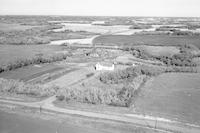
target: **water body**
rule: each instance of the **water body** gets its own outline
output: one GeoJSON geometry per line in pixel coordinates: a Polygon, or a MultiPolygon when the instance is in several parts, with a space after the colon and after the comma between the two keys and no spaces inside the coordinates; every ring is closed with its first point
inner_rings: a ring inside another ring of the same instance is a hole
{"type": "MultiPolygon", "coordinates": [[[[62,25],[65,25],[61,28],[57,29],[53,29],[52,31],[57,32],[66,31],[64,30],[80,31],[84,31],[101,34],[104,35],[108,34],[117,35],[131,35],[137,32],[146,31],[155,31],[155,29],[154,27],[149,29],[130,29],[128,28],[132,25],[115,25],[111,26],[95,25],[88,23],[77,23],[61,22],[62,25]]],[[[94,38],[95,38],[99,35],[95,35],[93,36],[88,38],[80,39],[73,39],[61,40],[53,41],[48,45],[61,45],[65,43],[68,44],[92,44],[94,38]]]]}
{"type": "Polygon", "coordinates": [[[61,40],[51,41],[49,45],[55,45],[70,44],[86,44],[91,45],[94,38],[95,38],[99,35],[96,35],[89,38],[79,39],[73,39],[61,40]]]}
{"type": "Polygon", "coordinates": [[[64,28],[56,29],[52,30],[55,32],[66,31],[64,30],[80,31],[85,31],[90,32],[103,34],[110,33],[110,34],[121,31],[128,30],[130,26],[124,25],[116,25],[110,26],[94,25],[90,24],[76,23],[60,23],[65,26],[62,27],[64,28]]]}
{"type": "Polygon", "coordinates": [[[66,123],[61,124],[52,120],[47,120],[36,118],[32,118],[34,117],[20,115],[16,114],[8,113],[1,111],[0,112],[0,133],[103,133],[103,131],[99,131],[96,129],[88,128],[74,125],[66,123]]]}
{"type": "MultiPolygon", "coordinates": [[[[141,32],[146,31],[155,31],[157,27],[158,28],[162,26],[180,27],[185,25],[152,25],[152,28],[146,29],[129,29],[131,25],[118,25],[108,26],[98,25],[94,25],[90,23],[80,23],[64,22],[60,22],[63,26],[63,27],[58,29],[54,29],[51,31],[57,32],[66,31],[64,30],[80,31],[84,31],[96,33],[104,35],[108,34],[115,35],[130,35],[141,32]]],[[[53,41],[48,45],[61,45],[65,43],[68,44],[87,44],[92,45],[93,39],[97,37],[98,37],[98,35],[94,35],[94,36],[88,38],[80,39],[73,39],[61,40],[53,41]]],[[[176,29],[183,31],[200,32],[200,29],[194,30],[189,30],[185,28],[173,28],[176,29]]]]}

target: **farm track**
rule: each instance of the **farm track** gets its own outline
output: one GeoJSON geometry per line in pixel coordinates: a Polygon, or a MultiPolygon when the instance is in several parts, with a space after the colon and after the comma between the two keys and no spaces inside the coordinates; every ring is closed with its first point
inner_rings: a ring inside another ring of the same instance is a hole
{"type": "Polygon", "coordinates": [[[39,111],[44,111],[44,110],[52,112],[61,113],[71,115],[75,115],[92,118],[102,119],[120,122],[133,124],[136,126],[145,128],[152,129],[162,132],[168,132],[168,133],[172,132],[191,133],[199,133],[200,131],[200,126],[173,121],[167,119],[154,117],[150,116],[139,115],[133,114],[119,114],[111,112],[105,114],[85,111],[68,109],[66,108],[61,108],[54,105],[53,103],[56,99],[55,95],[51,97],[46,99],[42,101],[37,102],[33,102],[29,103],[25,102],[14,101],[1,98],[0,101],[1,102],[8,104],[12,104],[16,105],[29,107],[32,108],[37,108],[41,110],[39,111]]]}

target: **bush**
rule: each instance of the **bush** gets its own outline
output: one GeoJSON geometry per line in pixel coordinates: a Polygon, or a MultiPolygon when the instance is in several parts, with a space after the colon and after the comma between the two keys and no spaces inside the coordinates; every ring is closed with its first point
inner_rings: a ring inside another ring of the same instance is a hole
{"type": "Polygon", "coordinates": [[[134,79],[131,83],[125,84],[121,87],[115,88],[108,88],[90,87],[71,88],[63,89],[61,89],[57,96],[59,96],[63,97],[64,94],[64,96],[66,101],[70,101],[68,100],[79,102],[93,104],[103,104],[115,106],[129,107],[130,104],[134,93],[140,86],[144,81],[145,83],[146,76],[139,76],[135,78],[134,79]]]}
{"type": "Polygon", "coordinates": [[[155,58],[161,61],[168,66],[180,66],[184,67],[186,66],[190,66],[192,67],[197,65],[195,64],[197,63],[193,62],[193,58],[192,55],[191,55],[187,53],[182,53],[174,55],[172,57],[164,56],[157,57],[155,58]]]}
{"type": "Polygon", "coordinates": [[[134,71],[139,75],[155,76],[156,76],[165,72],[165,69],[160,67],[155,67],[157,66],[153,67],[153,66],[142,65],[134,68],[136,69],[134,71]]]}
{"type": "Polygon", "coordinates": [[[136,77],[140,75],[155,76],[160,74],[166,71],[165,70],[165,69],[158,67],[152,67],[144,65],[140,65],[142,66],[133,67],[129,67],[123,70],[119,70],[115,72],[105,73],[104,73],[99,76],[99,80],[104,83],[109,84],[116,84],[124,82],[129,82],[131,81],[136,77]]]}
{"type": "Polygon", "coordinates": [[[132,55],[138,58],[145,59],[153,59],[154,57],[148,53],[146,51],[139,48],[135,48],[134,46],[124,46],[122,49],[125,51],[129,51],[132,55]]]}
{"type": "Polygon", "coordinates": [[[42,97],[49,96],[56,94],[56,93],[58,90],[59,89],[53,86],[49,87],[45,87],[41,85],[35,84],[28,84],[21,81],[13,80],[9,80],[0,78],[0,92],[5,93],[16,94],[32,96],[42,97]]]}
{"type": "Polygon", "coordinates": [[[86,75],[87,78],[91,77],[95,74],[94,73],[90,73],[86,75]]]}
{"type": "Polygon", "coordinates": [[[176,67],[172,66],[174,67],[167,67],[165,71],[166,72],[178,72],[191,73],[197,73],[198,71],[199,70],[195,67],[176,67]]]}
{"type": "Polygon", "coordinates": [[[129,29],[148,29],[153,27],[150,25],[138,24],[134,24],[136,25],[132,25],[129,29]]]}
{"type": "MultiPolygon", "coordinates": [[[[128,88],[130,89],[124,87],[124,88],[120,90],[116,89],[108,89],[110,88],[105,89],[101,88],[94,87],[90,88],[70,88],[65,90],[65,96],[66,101],[70,101],[68,100],[79,102],[93,104],[104,104],[118,106],[128,106],[128,100],[130,99],[131,95],[131,88],[128,88]]],[[[61,96],[63,99],[63,96],[62,95],[59,95],[59,97],[61,96]]]]}
{"type": "Polygon", "coordinates": [[[64,95],[60,95],[56,97],[59,101],[63,101],[65,98],[65,96],[64,95]]]}

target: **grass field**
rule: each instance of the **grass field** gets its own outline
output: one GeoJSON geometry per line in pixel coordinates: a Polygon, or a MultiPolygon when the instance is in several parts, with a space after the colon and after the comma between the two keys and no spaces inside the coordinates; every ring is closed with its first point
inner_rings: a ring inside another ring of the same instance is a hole
{"type": "Polygon", "coordinates": [[[177,119],[182,121],[200,125],[200,96],[199,98],[200,92],[200,74],[178,73],[166,73],[168,74],[163,74],[159,76],[152,80],[148,81],[142,90],[139,97],[138,98],[135,103],[136,110],[145,114],[150,114],[157,115],[161,117],[165,117],[173,119],[177,119]]]}
{"type": "Polygon", "coordinates": [[[145,53],[146,53],[153,56],[174,56],[172,55],[177,54],[181,51],[176,47],[170,46],[153,46],[142,45],[138,46],[135,46],[135,47],[145,51],[145,53]]]}
{"type": "Polygon", "coordinates": [[[0,45],[0,66],[8,63],[13,62],[20,59],[32,59],[32,58],[42,54],[43,54],[45,58],[45,56],[50,56],[59,53],[59,51],[63,51],[64,47],[60,46],[56,46],[38,45],[0,45]]]}
{"type": "Polygon", "coordinates": [[[93,44],[99,45],[103,44],[104,45],[130,45],[130,44],[134,45],[139,43],[151,45],[157,45],[172,46],[177,45],[192,44],[200,48],[200,37],[198,36],[178,36],[160,35],[103,35],[98,37],[93,40],[93,44]]]}

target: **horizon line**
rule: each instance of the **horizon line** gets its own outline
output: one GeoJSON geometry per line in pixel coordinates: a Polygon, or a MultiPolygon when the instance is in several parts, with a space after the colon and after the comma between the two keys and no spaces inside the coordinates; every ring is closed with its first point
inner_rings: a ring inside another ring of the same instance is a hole
{"type": "Polygon", "coordinates": [[[200,16],[196,17],[198,16],[152,16],[154,15],[150,16],[136,16],[138,15],[133,16],[127,15],[128,16],[124,15],[125,16],[117,15],[67,15],[61,14],[63,15],[49,14],[0,14],[0,16],[72,16],[77,17],[75,16],[80,17],[139,17],[154,18],[160,18],[158,17],[163,18],[200,18],[200,16]]]}

